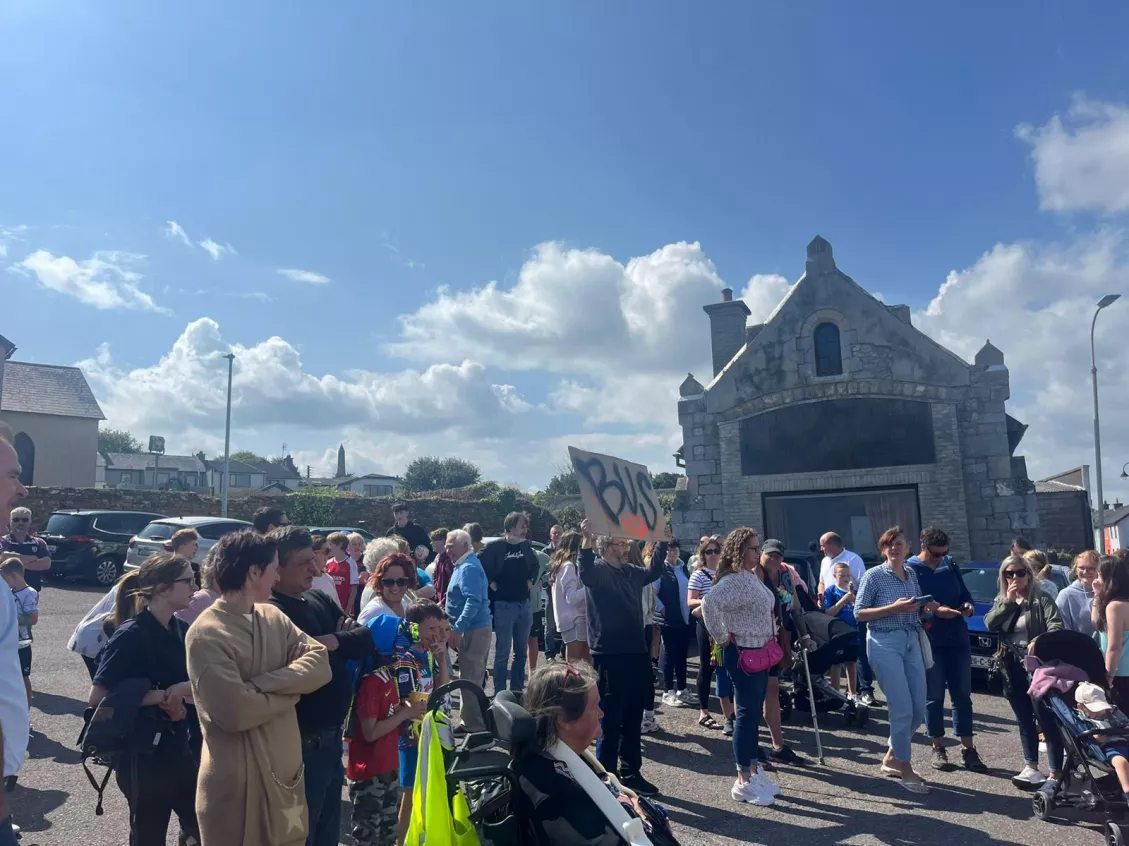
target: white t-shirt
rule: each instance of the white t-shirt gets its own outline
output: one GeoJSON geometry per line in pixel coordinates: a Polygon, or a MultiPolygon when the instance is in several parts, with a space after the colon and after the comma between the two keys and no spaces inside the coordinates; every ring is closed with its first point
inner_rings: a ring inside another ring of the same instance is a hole
{"type": "Polygon", "coordinates": [[[320,591],[326,594],[340,607],[340,599],[333,578],[324,572],[319,575],[315,576],[312,581],[312,588],[320,591]]]}
{"type": "Polygon", "coordinates": [[[29,712],[25,688],[18,655],[17,607],[15,599],[10,590],[5,587],[0,595],[0,724],[3,728],[4,741],[3,758],[3,777],[17,775],[26,755],[29,733],[29,712]]]}
{"type": "Polygon", "coordinates": [[[825,588],[836,583],[832,573],[834,565],[840,563],[848,563],[851,573],[851,578],[857,589],[866,571],[865,565],[859,556],[849,550],[844,549],[839,555],[833,558],[825,556],[822,561],[819,581],[825,588]]]}
{"type": "Polygon", "coordinates": [[[391,614],[402,618],[404,615],[404,600],[401,600],[401,607],[398,609],[392,609],[386,604],[381,596],[376,595],[368,604],[364,606],[358,618],[357,622],[361,625],[366,625],[370,620],[374,619],[378,616],[386,614],[391,614]]]}

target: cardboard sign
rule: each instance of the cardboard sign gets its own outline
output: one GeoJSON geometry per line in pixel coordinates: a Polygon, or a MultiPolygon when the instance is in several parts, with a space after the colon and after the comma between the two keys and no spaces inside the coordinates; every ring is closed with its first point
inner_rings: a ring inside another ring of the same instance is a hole
{"type": "Polygon", "coordinates": [[[585,451],[569,446],[569,452],[579,483],[585,515],[594,534],[644,541],[663,540],[665,530],[665,518],[646,467],[614,457],[585,451]]]}

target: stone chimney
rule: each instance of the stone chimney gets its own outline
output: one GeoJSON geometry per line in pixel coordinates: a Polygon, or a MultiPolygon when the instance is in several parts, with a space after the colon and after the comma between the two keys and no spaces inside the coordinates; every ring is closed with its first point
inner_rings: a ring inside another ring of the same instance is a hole
{"type": "Polygon", "coordinates": [[[733,299],[733,290],[725,287],[722,291],[722,302],[705,306],[704,309],[710,320],[712,356],[714,376],[726,367],[746,342],[746,322],[751,313],[749,309],[743,301],[733,299]]]}

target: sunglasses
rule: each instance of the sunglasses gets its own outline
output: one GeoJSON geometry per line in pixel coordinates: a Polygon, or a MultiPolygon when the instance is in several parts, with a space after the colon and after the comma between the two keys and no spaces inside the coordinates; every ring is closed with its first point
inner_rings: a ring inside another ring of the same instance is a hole
{"type": "Polygon", "coordinates": [[[1098,569],[1093,567],[1080,567],[1076,569],[1078,574],[1096,574],[1098,571],[1098,569]]]}
{"type": "Polygon", "coordinates": [[[381,586],[387,588],[396,587],[407,588],[410,584],[410,580],[407,578],[401,578],[395,579],[389,578],[385,578],[380,581],[381,586]]]}
{"type": "Polygon", "coordinates": [[[1006,570],[1004,574],[1005,579],[1017,579],[1026,578],[1028,575],[1027,571],[1022,571],[1006,570]]]}
{"type": "Polygon", "coordinates": [[[20,517],[18,518],[11,518],[11,523],[30,523],[32,518],[20,517]]]}
{"type": "Polygon", "coordinates": [[[716,555],[720,554],[721,550],[719,549],[708,549],[703,553],[706,555],[716,555]]]}

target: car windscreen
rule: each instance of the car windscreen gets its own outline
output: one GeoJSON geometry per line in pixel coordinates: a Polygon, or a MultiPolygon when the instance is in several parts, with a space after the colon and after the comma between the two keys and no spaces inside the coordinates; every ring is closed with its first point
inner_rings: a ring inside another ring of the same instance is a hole
{"type": "Polygon", "coordinates": [[[168,540],[180,527],[176,525],[162,522],[152,522],[141,531],[137,537],[148,540],[168,540]]]}
{"type": "Polygon", "coordinates": [[[993,603],[998,592],[998,585],[999,573],[997,568],[971,568],[960,570],[964,582],[975,602],[984,603],[993,603]]]}
{"type": "Polygon", "coordinates": [[[44,533],[65,536],[83,534],[86,530],[88,517],[78,515],[57,513],[50,516],[44,533]]]}

